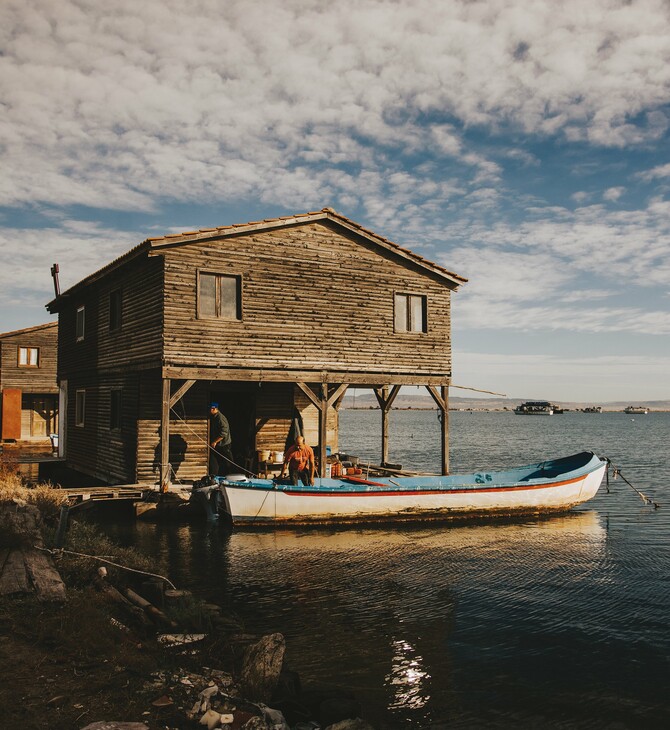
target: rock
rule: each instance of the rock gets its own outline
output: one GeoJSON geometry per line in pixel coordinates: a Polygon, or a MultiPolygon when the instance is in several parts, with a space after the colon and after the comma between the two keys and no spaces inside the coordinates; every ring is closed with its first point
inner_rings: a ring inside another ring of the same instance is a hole
{"type": "Polygon", "coordinates": [[[144,723],[134,722],[106,721],[98,721],[84,727],[82,730],[149,730],[148,726],[144,723]]]}
{"type": "Polygon", "coordinates": [[[221,722],[221,714],[209,708],[202,716],[200,719],[200,725],[207,726],[208,730],[212,730],[220,726],[221,722]]]}
{"type": "Polygon", "coordinates": [[[373,726],[360,718],[354,718],[341,721],[328,726],[325,730],[374,730],[373,726]]]}
{"type": "Polygon", "coordinates": [[[270,701],[281,671],[285,652],[285,640],[282,634],[276,633],[262,637],[259,641],[248,648],[245,655],[241,675],[241,681],[244,692],[250,699],[266,703],[270,701]]]}

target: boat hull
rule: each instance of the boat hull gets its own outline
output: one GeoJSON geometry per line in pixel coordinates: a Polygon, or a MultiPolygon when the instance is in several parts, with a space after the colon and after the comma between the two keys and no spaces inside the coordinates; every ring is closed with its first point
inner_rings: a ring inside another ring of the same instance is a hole
{"type": "Polygon", "coordinates": [[[554,467],[551,476],[537,476],[544,471],[550,473],[546,466],[561,462],[546,462],[506,472],[481,473],[461,476],[371,480],[350,484],[343,480],[319,479],[314,487],[282,485],[268,480],[248,480],[241,483],[220,479],[226,510],[236,524],[264,523],[309,523],[430,519],[565,511],[592,498],[600,486],[607,463],[592,454],[592,458],[575,468],[557,474],[554,467]]]}

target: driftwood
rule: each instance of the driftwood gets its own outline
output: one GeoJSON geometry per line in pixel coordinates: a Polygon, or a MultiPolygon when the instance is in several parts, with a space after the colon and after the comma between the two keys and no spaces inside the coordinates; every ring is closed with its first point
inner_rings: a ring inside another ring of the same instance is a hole
{"type": "Polygon", "coordinates": [[[125,594],[129,601],[140,607],[151,619],[168,627],[173,630],[178,627],[176,623],[170,619],[163,612],[130,588],[125,588],[125,594]]]}
{"type": "Polygon", "coordinates": [[[4,549],[0,555],[0,595],[26,594],[34,592],[40,601],[51,602],[66,602],[66,592],[64,584],[49,555],[40,551],[26,548],[16,549],[4,549]]]}
{"type": "Polygon", "coordinates": [[[103,575],[99,574],[93,581],[93,585],[98,592],[102,594],[108,603],[119,607],[125,617],[132,619],[142,627],[147,628],[153,625],[143,611],[134,605],[119,591],[105,580],[103,575]]]}

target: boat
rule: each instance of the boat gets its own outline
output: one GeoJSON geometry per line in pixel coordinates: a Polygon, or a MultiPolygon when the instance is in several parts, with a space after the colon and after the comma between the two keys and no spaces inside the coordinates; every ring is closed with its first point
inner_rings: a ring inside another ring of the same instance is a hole
{"type": "Polygon", "coordinates": [[[641,406],[628,406],[624,409],[624,413],[631,414],[648,414],[649,410],[648,408],[641,406]]]}
{"type": "Polygon", "coordinates": [[[442,476],[380,477],[371,478],[348,476],[337,478],[316,478],[314,486],[294,485],[280,479],[263,479],[238,475],[210,478],[207,485],[194,484],[191,500],[204,506],[212,518],[217,514],[228,515],[234,524],[285,523],[299,524],[366,521],[390,521],[515,515],[565,511],[592,498],[599,489],[608,461],[589,451],[502,471],[483,471],[470,474],[442,476]]]}
{"type": "Polygon", "coordinates": [[[550,402],[544,401],[528,401],[521,404],[514,409],[514,414],[525,415],[553,415],[555,412],[555,407],[550,402]]]}

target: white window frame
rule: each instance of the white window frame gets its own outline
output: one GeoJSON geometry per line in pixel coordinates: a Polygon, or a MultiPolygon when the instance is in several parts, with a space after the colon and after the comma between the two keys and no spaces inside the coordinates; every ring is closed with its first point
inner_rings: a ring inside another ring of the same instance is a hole
{"type": "Polygon", "coordinates": [[[40,368],[40,348],[32,346],[18,346],[17,353],[17,362],[19,367],[34,368],[40,368]],[[35,353],[35,363],[31,362],[32,358],[31,353],[35,353]]]}

